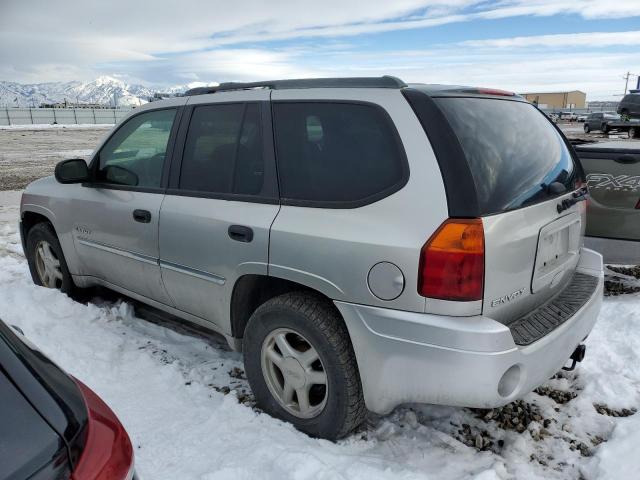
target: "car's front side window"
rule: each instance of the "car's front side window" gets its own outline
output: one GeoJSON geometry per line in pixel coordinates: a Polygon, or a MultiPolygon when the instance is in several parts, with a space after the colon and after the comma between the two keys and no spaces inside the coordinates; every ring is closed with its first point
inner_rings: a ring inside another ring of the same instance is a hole
{"type": "Polygon", "coordinates": [[[101,183],[152,188],[160,188],[162,174],[168,142],[176,113],[176,109],[165,109],[143,113],[130,119],[118,129],[114,135],[108,140],[99,153],[99,161],[96,180],[101,183]]]}

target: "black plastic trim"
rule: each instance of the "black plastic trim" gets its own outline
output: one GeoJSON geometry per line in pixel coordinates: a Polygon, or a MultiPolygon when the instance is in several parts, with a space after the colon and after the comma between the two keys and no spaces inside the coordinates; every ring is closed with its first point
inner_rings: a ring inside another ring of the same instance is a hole
{"type": "Polygon", "coordinates": [[[212,87],[200,87],[188,90],[184,95],[189,96],[208,94],[224,91],[250,89],[255,88],[286,89],[329,88],[391,88],[396,89],[403,88],[407,86],[403,81],[396,77],[390,76],[384,76],[380,77],[349,77],[327,78],[293,79],[250,82],[228,82],[212,87]]]}
{"type": "Polygon", "coordinates": [[[508,325],[516,344],[522,346],[529,345],[542,338],[573,317],[590,299],[597,288],[599,278],[576,272],[568,286],[554,298],[526,315],[508,325]]]}
{"type": "MultiPolygon", "coordinates": [[[[379,201],[397,192],[406,186],[409,180],[410,174],[410,168],[404,145],[395,124],[387,111],[380,105],[372,102],[352,100],[336,100],[296,99],[294,100],[277,100],[271,102],[272,106],[279,104],[306,104],[313,103],[336,104],[365,105],[373,107],[381,111],[390,128],[400,155],[402,172],[402,178],[397,182],[381,191],[367,197],[360,199],[348,201],[320,201],[288,198],[281,195],[281,205],[317,208],[340,209],[350,209],[362,207],[379,201]]],[[[274,109],[272,108],[273,135],[274,147],[276,158],[276,166],[278,161],[277,157],[276,126],[274,109]]],[[[282,182],[278,172],[278,184],[282,193],[282,182]]]]}
{"type": "Polygon", "coordinates": [[[574,148],[579,158],[598,159],[609,160],[613,160],[613,155],[636,155],[640,154],[640,148],[631,149],[617,148],[603,148],[597,149],[593,148],[591,149],[574,146],[574,148]]]}
{"type": "Polygon", "coordinates": [[[279,204],[280,202],[277,198],[243,194],[221,193],[217,193],[177,189],[179,188],[169,188],[164,192],[168,195],[188,197],[202,198],[220,200],[234,201],[251,203],[274,204],[279,204]]]}
{"type": "Polygon", "coordinates": [[[416,115],[434,151],[442,176],[446,193],[449,215],[453,218],[470,218],[479,217],[481,213],[478,201],[477,194],[471,171],[459,141],[443,113],[429,95],[414,88],[402,89],[402,93],[416,115]]]}

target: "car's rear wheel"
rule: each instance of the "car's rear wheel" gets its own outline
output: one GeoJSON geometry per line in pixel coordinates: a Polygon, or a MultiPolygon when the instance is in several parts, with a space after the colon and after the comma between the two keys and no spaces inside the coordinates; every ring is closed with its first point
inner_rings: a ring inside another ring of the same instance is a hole
{"type": "Polygon", "coordinates": [[[258,308],[251,317],[245,331],[243,346],[247,376],[259,407],[273,416],[292,423],[298,429],[310,435],[334,440],[350,433],[365,419],[366,412],[356,360],[346,327],[335,307],[328,301],[318,295],[302,292],[293,292],[271,299],[258,308]]]}
{"type": "Polygon", "coordinates": [[[26,244],[27,250],[26,254],[32,278],[37,285],[60,290],[65,293],[70,294],[74,291],[73,281],[68,269],[59,241],[53,229],[48,223],[43,222],[35,225],[29,230],[26,244]]]}
{"type": "Polygon", "coordinates": [[[584,131],[584,133],[588,133],[590,132],[590,128],[588,123],[585,123],[583,127],[584,131]]]}
{"type": "Polygon", "coordinates": [[[605,122],[601,127],[601,131],[605,134],[607,134],[609,131],[609,127],[605,122]]]}

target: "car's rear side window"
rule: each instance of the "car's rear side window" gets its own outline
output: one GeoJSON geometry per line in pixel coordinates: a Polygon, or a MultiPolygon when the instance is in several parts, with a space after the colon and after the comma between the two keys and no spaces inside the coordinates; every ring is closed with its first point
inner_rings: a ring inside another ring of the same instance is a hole
{"type": "Polygon", "coordinates": [[[257,195],[261,193],[264,181],[264,159],[259,107],[256,103],[235,103],[199,106],[194,109],[189,126],[183,156],[179,184],[181,190],[219,194],[257,195]]]}
{"type": "Polygon", "coordinates": [[[297,102],[275,102],[273,106],[276,147],[280,192],[284,202],[314,206],[352,207],[373,202],[396,191],[406,183],[408,172],[405,154],[393,122],[386,112],[380,107],[372,104],[327,102],[297,102]]]}
{"type": "Polygon", "coordinates": [[[494,99],[464,98],[434,98],[435,102],[444,114],[460,142],[471,171],[481,214],[492,214],[514,209],[545,200],[556,195],[548,186],[556,181],[563,184],[568,192],[575,188],[576,168],[572,156],[564,140],[547,118],[532,105],[524,102],[494,99]]]}

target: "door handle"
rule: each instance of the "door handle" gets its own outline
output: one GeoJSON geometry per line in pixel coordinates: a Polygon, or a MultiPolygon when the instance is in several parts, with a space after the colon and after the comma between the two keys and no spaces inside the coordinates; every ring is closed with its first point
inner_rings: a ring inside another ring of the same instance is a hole
{"type": "Polygon", "coordinates": [[[624,154],[614,159],[618,163],[629,164],[636,163],[640,162],[640,155],[624,154]]]}
{"type": "Polygon", "coordinates": [[[151,220],[151,214],[148,210],[137,209],[133,211],[133,217],[135,221],[142,223],[149,223],[151,220]]]}
{"type": "Polygon", "coordinates": [[[240,225],[231,225],[228,229],[228,234],[231,239],[235,240],[240,242],[247,243],[251,242],[253,238],[253,230],[248,227],[240,225]]]}

